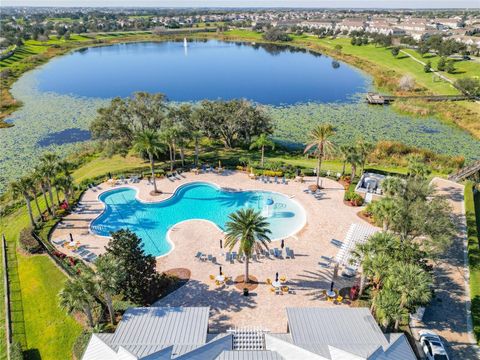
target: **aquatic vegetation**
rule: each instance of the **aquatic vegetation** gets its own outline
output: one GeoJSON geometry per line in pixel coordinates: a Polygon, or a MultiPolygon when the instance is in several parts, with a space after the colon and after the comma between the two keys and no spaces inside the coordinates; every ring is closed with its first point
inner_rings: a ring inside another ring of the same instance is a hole
{"type": "MultiPolygon", "coordinates": [[[[286,145],[298,148],[303,147],[309,130],[317,123],[330,122],[338,129],[333,140],[339,144],[349,144],[359,137],[372,141],[385,140],[395,140],[410,145],[429,149],[442,154],[466,156],[467,161],[480,158],[480,142],[465,131],[442,123],[434,118],[414,118],[399,114],[387,107],[374,107],[364,104],[359,95],[358,103],[338,103],[330,104],[308,103],[289,106],[265,106],[266,111],[273,117],[275,124],[274,138],[286,145]]],[[[33,73],[27,73],[12,86],[12,94],[24,103],[23,107],[14,113],[8,120],[15,123],[14,127],[0,130],[1,149],[0,154],[0,193],[9,181],[26,173],[35,163],[39,152],[46,150],[62,153],[74,150],[81,142],[66,142],[74,140],[68,136],[74,128],[81,135],[77,140],[86,138],[85,133],[98,108],[109,103],[109,99],[85,98],[38,91],[33,73]]]]}

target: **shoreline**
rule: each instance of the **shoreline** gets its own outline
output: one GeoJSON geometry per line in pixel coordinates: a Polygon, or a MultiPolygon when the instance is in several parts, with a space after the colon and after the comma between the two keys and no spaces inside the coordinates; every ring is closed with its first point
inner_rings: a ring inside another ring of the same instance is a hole
{"type": "MultiPolygon", "coordinates": [[[[55,46],[51,45],[45,52],[25,58],[18,63],[25,61],[26,66],[18,71],[12,71],[10,67],[6,67],[1,71],[8,74],[1,77],[2,91],[0,97],[0,103],[5,104],[0,107],[0,129],[15,126],[4,119],[23,106],[22,102],[14,98],[11,92],[11,86],[25,73],[32,70],[58,56],[66,55],[70,52],[92,47],[107,46],[123,43],[144,42],[161,42],[181,39],[186,36],[192,39],[212,39],[235,42],[251,42],[261,44],[268,44],[292,47],[323,54],[352,66],[372,77],[373,84],[379,91],[399,95],[435,94],[431,90],[422,86],[419,91],[401,92],[396,90],[400,74],[392,69],[386,69],[381,65],[354,55],[345,53],[314,42],[314,37],[295,38],[289,42],[274,42],[265,40],[259,35],[254,37],[251,32],[241,30],[236,33],[204,31],[200,32],[180,32],[169,34],[162,34],[156,35],[151,32],[139,34],[129,34],[122,36],[104,39],[93,39],[86,41],[74,41],[55,46]],[[33,62],[27,60],[35,57],[33,62]]],[[[439,121],[462,129],[468,132],[476,139],[480,139],[480,132],[477,132],[475,119],[477,115],[474,111],[466,107],[450,102],[437,102],[433,105],[425,100],[399,100],[391,106],[394,111],[414,118],[435,117],[439,121]]],[[[115,33],[106,33],[103,35],[108,36],[115,33]]]]}

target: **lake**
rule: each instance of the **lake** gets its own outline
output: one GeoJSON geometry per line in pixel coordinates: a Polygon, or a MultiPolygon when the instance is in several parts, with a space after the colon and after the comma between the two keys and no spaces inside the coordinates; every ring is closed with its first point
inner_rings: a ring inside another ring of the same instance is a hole
{"type": "Polygon", "coordinates": [[[262,104],[266,112],[272,117],[275,128],[274,139],[287,146],[301,148],[306,141],[310,130],[316,124],[329,121],[337,128],[334,140],[337,145],[348,144],[360,137],[370,141],[397,140],[409,145],[426,148],[442,154],[465,156],[468,162],[480,158],[480,142],[462,129],[447,125],[434,118],[415,118],[395,112],[389,107],[370,106],[365,103],[363,94],[371,88],[371,78],[360,71],[344,63],[332,64],[332,59],[325,56],[285,47],[207,41],[188,43],[186,50],[181,42],[149,43],[134,43],[92,48],[67,54],[24,74],[11,88],[14,97],[22,102],[23,106],[8,118],[16,126],[0,130],[0,194],[8,182],[29,172],[43,150],[63,154],[74,151],[90,138],[89,125],[100,107],[108,106],[111,98],[117,96],[128,96],[135,91],[163,92],[173,101],[196,101],[204,99],[243,97],[262,104]]]}
{"type": "Polygon", "coordinates": [[[310,101],[327,103],[352,101],[352,96],[360,92],[366,92],[371,80],[357,69],[343,63],[333,62],[331,58],[318,54],[285,46],[265,45],[257,45],[210,40],[189,42],[185,48],[184,42],[154,42],[119,44],[109,46],[89,48],[54,59],[40,69],[36,75],[39,91],[94,98],[126,97],[136,91],[159,92],[166,94],[171,101],[197,101],[205,99],[224,99],[245,98],[259,103],[273,105],[302,103],[310,101]]]}

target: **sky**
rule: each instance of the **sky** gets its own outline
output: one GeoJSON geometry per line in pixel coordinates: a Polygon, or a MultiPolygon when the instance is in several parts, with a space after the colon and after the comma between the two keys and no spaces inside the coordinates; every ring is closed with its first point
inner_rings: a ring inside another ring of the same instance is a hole
{"type": "Polygon", "coordinates": [[[93,6],[102,7],[110,6],[127,7],[299,7],[342,8],[449,8],[480,8],[480,0],[385,0],[381,1],[375,0],[294,0],[0,0],[1,6],[50,6],[55,7],[62,6],[89,7],[93,6]]]}

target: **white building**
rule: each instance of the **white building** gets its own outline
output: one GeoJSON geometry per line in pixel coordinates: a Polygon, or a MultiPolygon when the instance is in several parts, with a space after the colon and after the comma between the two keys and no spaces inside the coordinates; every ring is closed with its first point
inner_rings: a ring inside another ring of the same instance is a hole
{"type": "Polygon", "coordinates": [[[264,330],[252,329],[235,329],[219,334],[213,334],[208,331],[209,307],[151,307],[149,308],[131,308],[126,312],[114,333],[96,333],[92,334],[82,359],[87,360],[168,360],[172,359],[187,360],[252,360],[301,360],[416,360],[415,355],[403,333],[394,333],[384,334],[367,308],[336,307],[332,308],[287,308],[288,333],[271,333],[264,330]]]}

